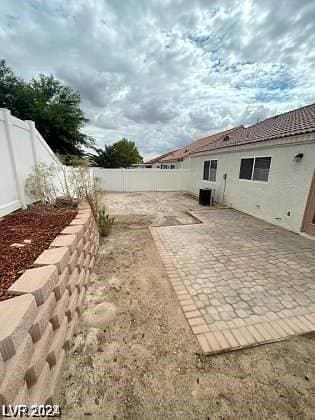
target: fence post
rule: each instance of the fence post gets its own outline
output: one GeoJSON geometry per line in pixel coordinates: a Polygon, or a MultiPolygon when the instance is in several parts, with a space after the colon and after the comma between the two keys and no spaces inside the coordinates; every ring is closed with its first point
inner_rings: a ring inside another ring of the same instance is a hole
{"type": "Polygon", "coordinates": [[[126,169],[124,168],[122,168],[123,184],[123,192],[127,191],[126,190],[126,169]]]}
{"type": "Polygon", "coordinates": [[[35,125],[34,121],[29,120],[25,120],[29,127],[31,143],[32,147],[32,151],[34,162],[34,166],[37,165],[38,161],[37,158],[35,141],[35,125]]]}
{"type": "Polygon", "coordinates": [[[2,109],[4,116],[6,138],[10,157],[12,167],[14,176],[17,194],[19,200],[22,208],[24,209],[27,207],[26,202],[23,183],[18,173],[14,152],[12,140],[11,114],[10,110],[2,109]]]}
{"type": "Polygon", "coordinates": [[[153,191],[156,191],[156,169],[154,168],[152,168],[153,180],[153,191]]]}

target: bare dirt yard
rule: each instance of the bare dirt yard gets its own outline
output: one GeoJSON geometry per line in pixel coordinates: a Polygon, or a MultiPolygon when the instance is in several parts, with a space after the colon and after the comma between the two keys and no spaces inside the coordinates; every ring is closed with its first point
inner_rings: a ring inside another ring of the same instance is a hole
{"type": "Polygon", "coordinates": [[[182,313],[166,275],[149,230],[150,225],[172,220],[194,222],[185,214],[185,210],[200,207],[193,198],[176,193],[146,193],[142,194],[106,194],[105,200],[112,214],[117,215],[117,222],[110,237],[102,240],[92,282],[88,290],[85,309],[71,350],[68,355],[60,385],[58,399],[65,419],[251,419],[314,419],[315,402],[314,398],[315,356],[314,335],[302,336],[286,341],[245,350],[207,357],[200,354],[200,350],[182,313]]]}

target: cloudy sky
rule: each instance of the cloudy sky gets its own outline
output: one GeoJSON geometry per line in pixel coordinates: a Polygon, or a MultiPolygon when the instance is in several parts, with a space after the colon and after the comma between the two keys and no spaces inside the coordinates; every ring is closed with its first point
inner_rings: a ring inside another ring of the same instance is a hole
{"type": "Polygon", "coordinates": [[[217,0],[0,0],[0,54],[18,75],[28,79],[40,73],[52,74],[80,92],[84,111],[90,121],[83,131],[95,137],[99,146],[115,141],[124,136],[135,140],[143,156],[147,158],[184,145],[199,137],[240,124],[250,124],[274,114],[315,102],[315,13],[314,0],[217,0]]]}

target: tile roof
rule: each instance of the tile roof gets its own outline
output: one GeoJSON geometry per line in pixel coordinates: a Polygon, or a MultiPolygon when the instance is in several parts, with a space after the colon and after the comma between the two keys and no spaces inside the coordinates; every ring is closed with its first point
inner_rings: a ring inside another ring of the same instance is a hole
{"type": "Polygon", "coordinates": [[[227,136],[222,137],[208,145],[202,146],[192,152],[195,153],[227,147],[259,142],[286,137],[304,134],[306,133],[315,132],[315,103],[310,105],[309,105],[272,117],[246,128],[241,126],[237,128],[227,136]]]}
{"type": "Polygon", "coordinates": [[[160,160],[166,157],[170,154],[174,153],[176,151],[172,151],[168,152],[157,157],[150,160],[144,163],[147,164],[153,164],[157,162],[162,161],[160,160]]]}
{"type": "Polygon", "coordinates": [[[230,134],[234,131],[238,129],[243,126],[240,126],[217,133],[197,140],[192,143],[187,145],[182,148],[169,153],[166,157],[162,158],[161,161],[164,162],[173,161],[179,159],[184,159],[192,153],[213,143],[230,134]]]}

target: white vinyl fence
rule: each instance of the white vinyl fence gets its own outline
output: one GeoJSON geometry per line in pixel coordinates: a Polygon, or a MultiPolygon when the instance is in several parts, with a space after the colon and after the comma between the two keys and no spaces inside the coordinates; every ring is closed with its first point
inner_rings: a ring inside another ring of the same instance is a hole
{"type": "Polygon", "coordinates": [[[152,168],[116,169],[93,168],[94,177],[98,179],[102,188],[106,191],[128,192],[137,191],[190,191],[190,169],[162,169],[152,168]]]}
{"type": "MultiPolygon", "coordinates": [[[[43,163],[50,165],[54,164],[58,169],[54,183],[57,191],[62,193],[63,176],[62,167],[68,175],[74,169],[69,167],[63,167],[61,163],[37,130],[33,121],[23,121],[11,115],[9,110],[0,108],[0,217],[21,208],[25,208],[32,200],[25,194],[25,181],[37,163],[43,163]]],[[[127,192],[132,191],[191,191],[191,169],[176,169],[164,170],[153,168],[113,169],[93,168],[89,174],[99,179],[102,187],[107,191],[127,192]]]]}
{"type": "Polygon", "coordinates": [[[6,109],[0,109],[0,209],[0,217],[13,211],[19,208],[25,208],[29,201],[25,194],[25,181],[35,165],[41,162],[49,165],[54,164],[61,167],[60,162],[37,130],[33,121],[23,121],[11,115],[10,111],[6,109]]]}

